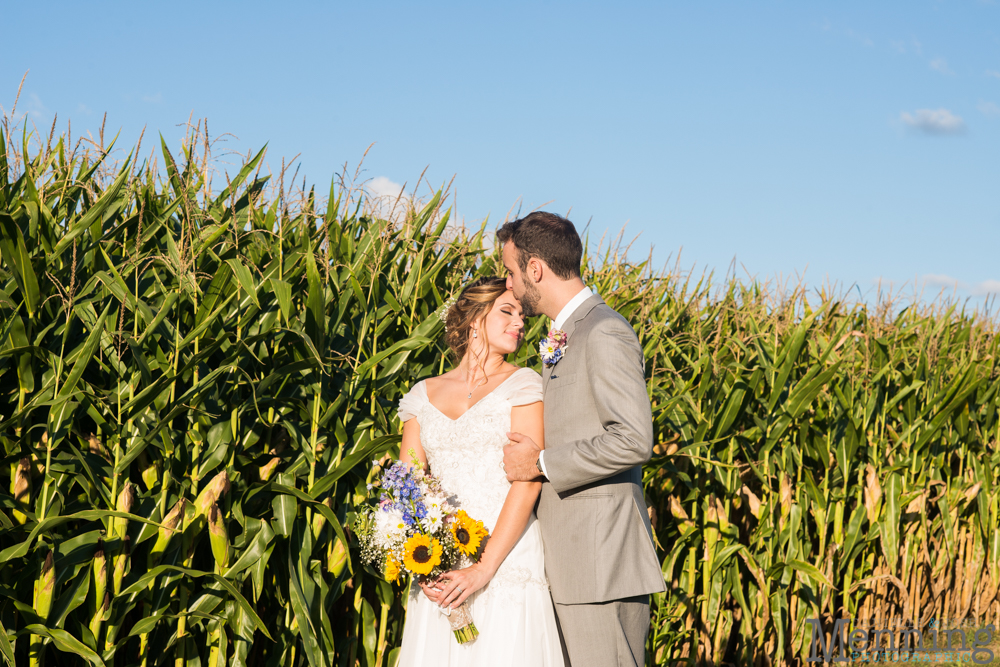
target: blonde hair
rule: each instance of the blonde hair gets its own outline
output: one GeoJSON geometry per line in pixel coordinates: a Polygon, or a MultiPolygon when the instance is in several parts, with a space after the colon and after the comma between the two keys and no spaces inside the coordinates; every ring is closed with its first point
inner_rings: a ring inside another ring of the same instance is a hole
{"type": "MultiPolygon", "coordinates": [[[[477,279],[464,288],[447,312],[445,341],[452,353],[456,363],[461,362],[468,350],[470,333],[473,324],[486,316],[492,308],[497,298],[507,291],[505,278],[491,276],[477,279]]],[[[488,337],[484,327],[481,332],[488,354],[490,347],[488,337]]]]}

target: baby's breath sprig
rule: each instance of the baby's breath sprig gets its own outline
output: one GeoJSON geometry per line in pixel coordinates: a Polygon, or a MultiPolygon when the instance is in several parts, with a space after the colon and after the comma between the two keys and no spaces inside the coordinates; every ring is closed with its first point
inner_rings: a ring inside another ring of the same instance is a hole
{"type": "MultiPolygon", "coordinates": [[[[447,323],[447,319],[450,308],[454,305],[459,295],[453,295],[448,299],[446,300],[442,306],[438,309],[437,314],[438,317],[442,322],[447,323]]],[[[447,325],[445,329],[447,332],[447,325]]]]}

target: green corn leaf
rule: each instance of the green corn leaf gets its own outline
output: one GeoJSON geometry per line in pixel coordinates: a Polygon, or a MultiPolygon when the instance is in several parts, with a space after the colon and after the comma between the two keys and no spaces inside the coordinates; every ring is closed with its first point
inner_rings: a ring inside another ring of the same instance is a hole
{"type": "Polygon", "coordinates": [[[291,308],[292,296],[292,285],[278,278],[271,278],[270,283],[273,291],[278,301],[282,314],[287,326],[292,314],[291,308]]]}
{"type": "MultiPolygon", "coordinates": [[[[2,655],[6,664],[10,667],[15,667],[14,655],[14,651],[8,637],[7,632],[1,620],[0,623],[0,655],[2,655]]],[[[0,140],[2,140],[2,134],[0,134],[0,140]]]]}
{"type": "Polygon", "coordinates": [[[888,483],[885,489],[886,512],[879,526],[884,550],[884,556],[892,574],[896,574],[898,556],[899,552],[899,525],[901,512],[900,501],[902,490],[902,482],[899,473],[891,473],[888,477],[888,483]]]}
{"type": "Polygon", "coordinates": [[[364,652],[369,664],[374,664],[375,660],[375,651],[377,644],[377,637],[374,610],[366,599],[362,598],[361,602],[362,620],[361,624],[362,642],[364,652]]]}
{"type": "Polygon", "coordinates": [[[262,307],[257,294],[257,288],[251,273],[239,260],[234,258],[234,259],[225,260],[232,270],[240,286],[258,308],[262,307]]]}
{"type": "MultiPolygon", "coordinates": [[[[274,511],[274,529],[276,534],[286,537],[291,535],[292,528],[297,512],[297,501],[294,495],[290,494],[280,494],[274,497],[272,504],[274,511]]],[[[278,484],[288,488],[294,484],[294,476],[287,473],[278,474],[277,480],[278,484]]]]}
{"type": "Polygon", "coordinates": [[[27,554],[32,544],[37,537],[70,522],[80,520],[101,520],[113,518],[122,518],[159,527],[159,524],[143,517],[127,513],[108,510],[85,510],[71,514],[47,518],[43,522],[35,524],[27,539],[0,552],[0,561],[5,561],[14,558],[20,558],[27,554]]]}
{"type": "Polygon", "coordinates": [[[240,171],[235,176],[220,193],[213,203],[212,208],[218,210],[227,210],[229,205],[229,200],[232,196],[246,180],[258,165],[266,152],[267,146],[265,145],[254,157],[241,167],[240,171]]]}
{"type": "Polygon", "coordinates": [[[842,562],[850,561],[854,555],[855,549],[859,544],[861,537],[861,530],[865,515],[863,508],[857,508],[851,514],[848,527],[845,534],[844,553],[844,558],[842,562]]]}
{"type": "Polygon", "coordinates": [[[310,664],[319,667],[323,667],[327,664],[314,626],[309,612],[309,608],[302,590],[296,566],[293,562],[291,549],[288,562],[289,584],[289,593],[292,609],[298,624],[298,632],[310,664]]]}
{"type": "Polygon", "coordinates": [[[54,249],[52,255],[56,257],[60,256],[71,246],[73,241],[89,230],[95,223],[99,222],[108,209],[116,205],[120,205],[121,193],[130,173],[131,153],[124,161],[118,175],[110,186],[103,192],[101,196],[86,212],[79,220],[71,224],[54,249]]]}
{"type": "Polygon", "coordinates": [[[61,651],[78,655],[96,667],[104,667],[105,663],[98,654],[67,632],[56,628],[50,628],[37,624],[27,625],[24,631],[32,634],[51,639],[57,648],[61,651]]]}
{"type": "Polygon", "coordinates": [[[226,578],[233,579],[237,575],[255,564],[263,556],[274,537],[274,533],[266,521],[261,521],[261,527],[251,542],[249,547],[245,548],[239,557],[225,573],[226,578]]]}
{"type": "MultiPolygon", "coordinates": [[[[56,619],[52,625],[56,628],[63,628],[69,614],[82,605],[85,601],[90,589],[90,579],[88,571],[84,569],[81,574],[75,577],[68,590],[62,592],[54,604],[49,618],[56,619]]],[[[61,561],[60,566],[65,568],[67,564],[61,561]]]]}
{"type": "Polygon", "coordinates": [[[768,411],[773,410],[781,394],[805,344],[807,334],[815,315],[805,319],[796,327],[791,340],[783,346],[776,361],[779,367],[778,373],[771,388],[771,393],[768,403],[768,411]]]}
{"type": "Polygon", "coordinates": [[[70,373],[60,388],[60,396],[66,396],[71,393],[82,376],[87,366],[91,361],[104,331],[104,324],[113,304],[109,303],[101,314],[76,357],[70,373]]]}
{"type": "Polygon", "coordinates": [[[343,458],[342,462],[329,474],[316,481],[315,485],[309,490],[309,494],[313,499],[317,499],[331,488],[334,483],[362,461],[382,456],[394,445],[402,441],[400,435],[391,435],[378,438],[358,448],[343,458]]]}
{"type": "Polygon", "coordinates": [[[220,575],[172,565],[165,564],[153,568],[148,571],[131,585],[121,591],[120,596],[125,597],[145,589],[149,583],[165,572],[177,572],[193,578],[207,578],[213,580],[225,590],[233,599],[236,604],[247,614],[253,625],[269,639],[273,639],[262,621],[239,591],[235,587],[232,583],[220,575]]]}
{"type": "Polygon", "coordinates": [[[221,576],[214,574],[209,575],[224,588],[248,617],[256,628],[269,639],[274,641],[263,622],[246,600],[239,592],[232,583],[221,576]]]}
{"type": "Polygon", "coordinates": [[[22,298],[30,316],[34,316],[35,312],[39,305],[39,287],[36,275],[31,262],[22,232],[11,217],[5,214],[0,214],[0,255],[8,267],[12,271],[22,298]]]}
{"type": "Polygon", "coordinates": [[[787,562],[788,567],[807,576],[811,580],[821,585],[833,588],[833,584],[820,570],[810,563],[796,559],[792,559],[787,562]]]}

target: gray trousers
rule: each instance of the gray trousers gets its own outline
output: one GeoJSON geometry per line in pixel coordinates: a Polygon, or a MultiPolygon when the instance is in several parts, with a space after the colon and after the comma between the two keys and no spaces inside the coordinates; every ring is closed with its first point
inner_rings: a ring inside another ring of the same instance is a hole
{"type": "Polygon", "coordinates": [[[568,667],[643,667],[645,663],[645,645],[650,623],[649,595],[643,595],[604,603],[565,605],[556,603],[554,606],[568,667]]]}

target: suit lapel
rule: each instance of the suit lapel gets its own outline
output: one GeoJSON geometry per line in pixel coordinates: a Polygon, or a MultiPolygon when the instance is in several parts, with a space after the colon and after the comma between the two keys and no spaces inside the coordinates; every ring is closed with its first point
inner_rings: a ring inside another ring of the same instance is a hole
{"type": "MultiPolygon", "coordinates": [[[[563,331],[567,334],[567,354],[571,353],[571,337],[577,326],[598,304],[605,304],[603,300],[598,294],[594,294],[586,299],[573,313],[564,325],[563,331]]],[[[542,375],[543,379],[543,395],[547,387],[549,379],[554,369],[558,367],[558,363],[554,366],[544,366],[542,375]]]]}
{"type": "MultiPolygon", "coordinates": [[[[577,327],[577,324],[584,319],[591,311],[596,306],[604,303],[603,299],[597,294],[593,294],[584,301],[573,313],[567,321],[563,330],[566,334],[569,340],[577,327]]],[[[567,349],[570,343],[567,342],[567,349]]]]}

